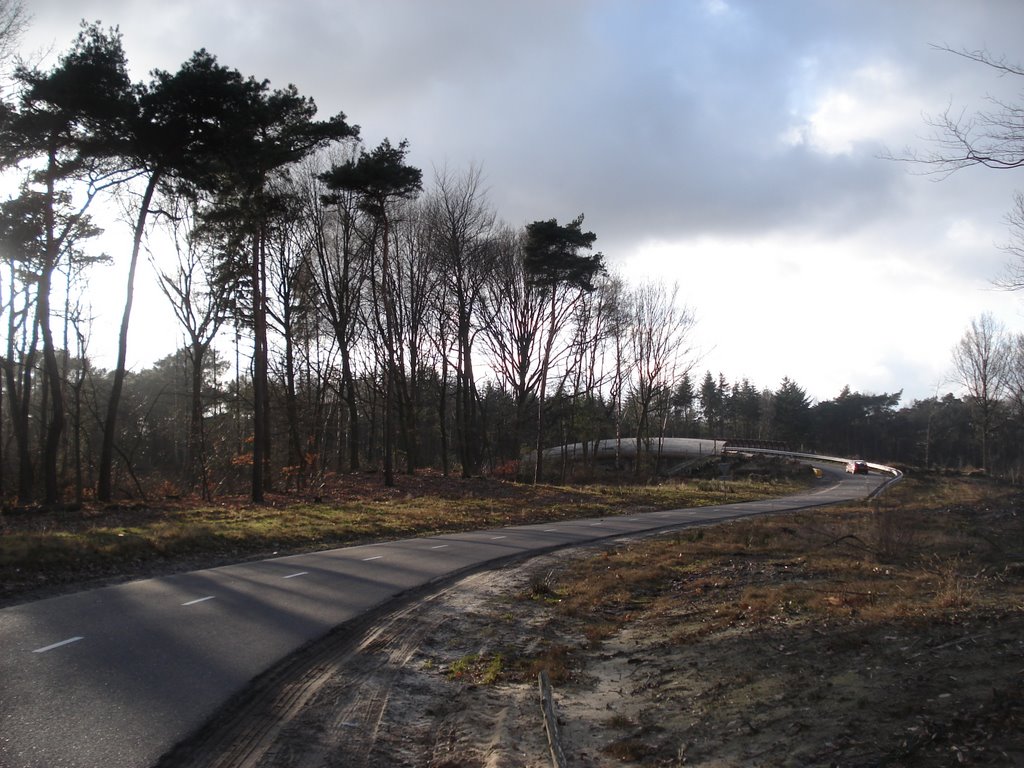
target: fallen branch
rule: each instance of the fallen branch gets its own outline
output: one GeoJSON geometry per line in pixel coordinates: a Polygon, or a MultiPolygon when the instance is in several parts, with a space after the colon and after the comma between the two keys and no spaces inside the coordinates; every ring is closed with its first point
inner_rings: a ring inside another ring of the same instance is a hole
{"type": "Polygon", "coordinates": [[[831,541],[823,546],[822,548],[826,548],[835,546],[850,539],[858,545],[858,548],[870,553],[874,554],[877,552],[857,536],[852,534],[847,534],[831,541]]]}

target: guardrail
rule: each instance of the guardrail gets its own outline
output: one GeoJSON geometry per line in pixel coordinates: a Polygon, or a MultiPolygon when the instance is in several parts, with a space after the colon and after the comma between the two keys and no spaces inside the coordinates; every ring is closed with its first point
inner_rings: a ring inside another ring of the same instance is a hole
{"type": "MultiPolygon", "coordinates": [[[[780,456],[806,461],[830,462],[844,465],[854,459],[784,450],[766,447],[746,447],[741,440],[739,445],[731,445],[729,440],[693,438],[654,438],[650,450],[668,458],[690,457],[697,458],[730,453],[743,453],[780,456]]],[[[595,441],[586,445],[578,443],[552,447],[544,450],[544,456],[548,458],[569,457],[574,459],[587,454],[603,458],[613,455],[618,450],[624,458],[633,458],[637,453],[638,446],[636,437],[595,441]]],[[[894,467],[865,461],[871,470],[890,475],[889,479],[873,491],[868,498],[875,497],[903,478],[903,473],[894,467]]],[[[530,452],[523,457],[523,463],[535,462],[535,452],[530,452]]]]}
{"type": "MultiPolygon", "coordinates": [[[[780,456],[806,461],[814,461],[834,463],[845,465],[854,460],[850,458],[837,457],[808,453],[767,449],[736,447],[727,446],[722,453],[751,453],[780,456]]],[[[891,475],[888,479],[869,494],[868,499],[872,498],[882,493],[894,484],[902,480],[903,476],[902,471],[889,466],[871,462],[865,462],[870,470],[891,475]]]]}

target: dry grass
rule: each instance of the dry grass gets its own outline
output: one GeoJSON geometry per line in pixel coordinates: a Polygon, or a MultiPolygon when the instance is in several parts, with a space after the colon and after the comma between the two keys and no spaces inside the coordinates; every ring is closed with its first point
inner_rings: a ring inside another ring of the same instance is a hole
{"type": "Polygon", "coordinates": [[[681,624],[676,637],[704,635],[735,623],[769,623],[801,617],[814,620],[856,618],[873,621],[955,614],[973,608],[998,608],[1006,593],[1007,575],[1017,574],[1024,554],[1024,521],[1017,514],[1014,490],[985,481],[908,480],[880,501],[696,529],[610,550],[579,565],[546,588],[559,596],[558,611],[585,623],[584,635],[597,641],[642,616],[647,621],[678,610],[681,600],[693,606],[695,622],[681,624]],[[714,605],[709,614],[700,607],[714,605]]]}
{"type": "Polygon", "coordinates": [[[353,476],[334,494],[316,502],[277,495],[267,505],[255,506],[236,499],[212,506],[177,500],[160,505],[94,506],[72,511],[27,511],[0,516],[0,603],[79,583],[189,569],[234,561],[376,541],[544,521],[619,514],[642,509],[663,509],[747,500],[794,492],[800,485],[780,482],[686,483],[675,482],[657,486],[534,486],[482,479],[465,480],[424,473],[415,477],[398,476],[396,488],[385,489],[375,477],[353,476]]]}
{"type": "MultiPolygon", "coordinates": [[[[557,599],[544,603],[551,616],[543,632],[559,632],[572,646],[565,665],[573,672],[564,695],[579,701],[608,689],[587,671],[621,658],[614,680],[628,695],[618,696],[614,718],[603,722],[601,753],[622,764],[697,765],[1019,765],[1024,757],[1024,710],[1019,699],[1024,648],[1019,632],[1024,622],[1024,516],[1018,491],[989,481],[926,478],[906,481],[879,501],[736,522],[663,536],[572,561],[572,566],[544,580],[557,599]]],[[[566,713],[567,720],[592,713],[584,707],[566,713]]]]}

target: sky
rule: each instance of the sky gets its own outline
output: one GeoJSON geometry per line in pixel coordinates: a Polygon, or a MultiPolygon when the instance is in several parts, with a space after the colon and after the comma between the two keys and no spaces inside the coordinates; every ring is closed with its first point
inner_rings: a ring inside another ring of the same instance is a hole
{"type": "MultiPolygon", "coordinates": [[[[861,393],[903,392],[902,404],[953,391],[951,351],[975,317],[988,311],[1012,333],[1024,332],[1024,295],[993,288],[1005,265],[1013,191],[1024,188],[1024,172],[968,168],[940,181],[916,166],[883,158],[934,148],[927,119],[950,109],[971,113],[995,98],[1024,105],[1024,78],[998,77],[996,71],[940,49],[983,50],[1023,65],[1024,4],[1016,0],[416,0],[163,0],[26,0],[32,19],[21,50],[50,63],[72,43],[82,19],[120,28],[133,77],[143,81],[154,68],[173,71],[196,50],[204,47],[226,65],[280,87],[290,83],[315,100],[323,118],[343,111],[371,148],[385,138],[409,141],[409,159],[429,179],[443,169],[460,172],[479,164],[497,216],[516,227],[540,219],[570,220],[582,212],[609,267],[635,285],[647,280],[675,283],[698,321],[691,335],[697,379],[707,370],[773,390],[788,376],[817,401],[835,398],[845,385],[861,393]]],[[[148,270],[143,271],[129,345],[129,363],[138,369],[171,352],[182,340],[148,270]]],[[[92,278],[97,299],[98,325],[114,337],[126,267],[122,258],[92,278]]]]}

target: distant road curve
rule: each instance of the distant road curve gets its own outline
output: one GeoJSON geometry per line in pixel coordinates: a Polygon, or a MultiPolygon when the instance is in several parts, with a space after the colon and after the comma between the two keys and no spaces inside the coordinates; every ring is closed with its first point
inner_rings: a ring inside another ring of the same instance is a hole
{"type": "MultiPolygon", "coordinates": [[[[646,450],[669,459],[696,459],[731,453],[741,453],[777,456],[812,463],[823,463],[830,466],[843,466],[852,460],[848,458],[790,451],[781,444],[769,441],[751,440],[666,437],[652,440],[646,450]]],[[[545,458],[581,458],[594,455],[595,451],[598,458],[613,458],[617,453],[625,459],[637,456],[637,438],[617,439],[607,439],[586,443],[577,443],[549,448],[544,451],[545,458]]],[[[902,472],[894,467],[868,462],[869,469],[888,477],[874,493],[880,493],[888,486],[902,479],[902,472]]],[[[531,453],[524,457],[524,462],[533,463],[535,454],[531,453]]]]}
{"type": "Polygon", "coordinates": [[[564,547],[649,535],[668,530],[755,515],[789,511],[864,498],[876,492],[889,477],[877,471],[867,475],[846,475],[834,462],[812,460],[824,474],[811,490],[782,499],[522,526],[381,543],[252,562],[123,584],[0,609],[0,765],[4,768],[150,768],[177,743],[194,732],[251,679],[337,627],[410,591],[478,569],[564,547]]]}

